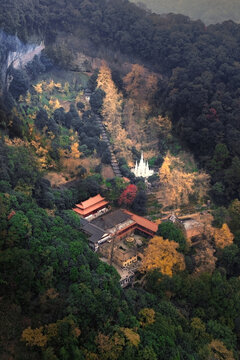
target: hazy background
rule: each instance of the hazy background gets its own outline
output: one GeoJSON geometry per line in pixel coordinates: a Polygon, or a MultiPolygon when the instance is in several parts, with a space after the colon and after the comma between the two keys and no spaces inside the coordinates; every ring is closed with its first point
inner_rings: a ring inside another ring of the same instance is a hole
{"type": "Polygon", "coordinates": [[[130,0],[133,2],[143,6],[144,4],[148,8],[157,13],[161,14],[173,12],[174,13],[180,13],[188,16],[194,19],[200,19],[207,25],[225,21],[230,19],[236,22],[240,22],[240,0],[140,0],[130,0]]]}

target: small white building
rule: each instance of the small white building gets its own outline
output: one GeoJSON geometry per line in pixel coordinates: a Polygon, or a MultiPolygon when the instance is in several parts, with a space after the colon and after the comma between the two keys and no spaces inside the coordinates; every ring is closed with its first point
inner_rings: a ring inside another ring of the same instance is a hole
{"type": "Polygon", "coordinates": [[[143,152],[142,151],[140,162],[139,160],[139,164],[136,160],[136,163],[135,168],[131,170],[134,174],[136,177],[140,177],[147,178],[153,175],[154,173],[154,171],[149,169],[149,166],[148,161],[145,161],[143,156],[143,152]]]}

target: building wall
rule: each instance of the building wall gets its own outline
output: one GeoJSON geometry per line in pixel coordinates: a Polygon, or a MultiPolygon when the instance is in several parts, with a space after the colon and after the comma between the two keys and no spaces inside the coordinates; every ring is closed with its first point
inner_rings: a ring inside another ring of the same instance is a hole
{"type": "Polygon", "coordinates": [[[121,239],[127,236],[128,235],[133,233],[136,228],[136,224],[131,225],[129,228],[128,228],[121,230],[117,233],[117,238],[120,239],[121,239]]]}
{"type": "Polygon", "coordinates": [[[189,238],[189,240],[193,237],[198,236],[202,234],[202,229],[197,228],[194,228],[186,230],[186,236],[188,240],[189,238]]]}
{"type": "Polygon", "coordinates": [[[104,209],[105,207],[106,209],[106,205],[104,205],[96,209],[91,212],[88,213],[82,216],[85,218],[91,215],[95,214],[99,211],[104,209]]]}
{"type": "Polygon", "coordinates": [[[123,261],[121,266],[123,266],[124,267],[136,262],[137,262],[137,256],[133,256],[135,257],[131,257],[131,258],[124,261],[123,261]]]}

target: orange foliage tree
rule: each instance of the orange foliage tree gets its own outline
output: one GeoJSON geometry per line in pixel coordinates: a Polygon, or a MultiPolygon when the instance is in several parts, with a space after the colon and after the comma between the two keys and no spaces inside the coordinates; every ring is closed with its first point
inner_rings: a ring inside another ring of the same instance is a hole
{"type": "Polygon", "coordinates": [[[227,246],[230,246],[233,242],[234,236],[231,232],[227,224],[224,223],[220,229],[215,229],[214,234],[215,243],[217,247],[222,249],[227,246]]]}
{"type": "Polygon", "coordinates": [[[157,75],[150,72],[145,68],[141,65],[137,64],[133,64],[130,72],[123,79],[128,96],[133,99],[137,102],[141,104],[144,102],[148,102],[153,96],[153,95],[157,89],[157,84],[158,80],[157,75]]]}
{"type": "Polygon", "coordinates": [[[41,347],[45,347],[47,343],[47,336],[43,334],[43,327],[32,329],[29,327],[23,331],[21,339],[23,341],[25,341],[27,346],[32,346],[30,347],[36,346],[41,347]]]}
{"type": "Polygon", "coordinates": [[[225,346],[220,340],[214,339],[208,346],[208,348],[210,351],[209,357],[207,357],[207,360],[233,360],[235,359],[233,355],[232,351],[228,350],[225,346]]]}
{"type": "Polygon", "coordinates": [[[133,329],[127,328],[120,328],[121,332],[122,331],[126,338],[129,342],[132,345],[136,347],[138,347],[138,346],[140,342],[140,338],[139,334],[132,330],[133,329]]]}
{"type": "Polygon", "coordinates": [[[156,269],[160,270],[162,274],[167,275],[171,277],[175,271],[184,270],[185,266],[184,256],[177,251],[179,244],[173,241],[165,240],[161,237],[155,235],[150,241],[148,246],[144,252],[141,269],[142,272],[149,271],[156,269]]]}

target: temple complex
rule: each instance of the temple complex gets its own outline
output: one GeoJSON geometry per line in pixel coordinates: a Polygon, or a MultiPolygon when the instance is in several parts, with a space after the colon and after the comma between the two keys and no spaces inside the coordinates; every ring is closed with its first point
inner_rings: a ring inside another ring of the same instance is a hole
{"type": "Polygon", "coordinates": [[[108,211],[107,207],[109,203],[99,194],[97,196],[90,198],[89,199],[78,204],[76,204],[76,207],[72,210],[75,212],[79,215],[84,218],[91,219],[91,216],[93,219],[95,214],[99,216],[103,214],[108,211]]]}
{"type": "Polygon", "coordinates": [[[136,161],[135,167],[132,171],[136,177],[140,177],[147,178],[153,175],[154,173],[154,171],[149,169],[149,166],[148,161],[145,161],[143,156],[143,152],[142,152],[140,161],[139,162],[139,163],[136,161]]]}
{"type": "Polygon", "coordinates": [[[142,257],[141,249],[143,245],[142,239],[150,238],[154,236],[159,228],[157,224],[145,218],[135,214],[125,209],[110,210],[108,203],[100,194],[76,205],[73,210],[81,216],[80,224],[81,230],[87,235],[90,248],[94,251],[99,253],[103,261],[115,267],[121,277],[120,283],[122,287],[129,286],[134,280],[134,275],[138,267],[142,257]]]}
{"type": "Polygon", "coordinates": [[[99,195],[79,204],[73,210],[81,216],[82,229],[89,237],[89,245],[94,251],[98,250],[100,245],[107,241],[111,240],[113,237],[118,240],[125,238],[133,233],[137,230],[146,235],[151,237],[155,235],[158,229],[158,225],[147,219],[130,212],[130,211],[123,209],[119,209],[106,213],[109,209],[109,207],[106,211],[107,201],[99,195]]]}

